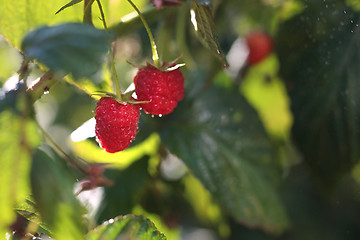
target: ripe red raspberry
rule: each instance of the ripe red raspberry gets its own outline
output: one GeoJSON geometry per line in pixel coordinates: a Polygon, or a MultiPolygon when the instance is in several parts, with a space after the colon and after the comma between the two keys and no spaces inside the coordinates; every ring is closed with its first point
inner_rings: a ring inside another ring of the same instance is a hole
{"type": "Polygon", "coordinates": [[[179,101],[183,99],[184,95],[184,78],[179,68],[172,70],[168,70],[162,71],[150,65],[147,66],[147,67],[139,69],[137,74],[134,79],[135,89],[136,94],[139,101],[149,101],[148,103],[144,103],[140,104],[146,113],[150,114],[159,115],[163,115],[171,113],[176,106],[179,101]]]}
{"type": "Polygon", "coordinates": [[[96,140],[107,152],[112,153],[124,150],[128,147],[134,138],[137,132],[138,125],[140,113],[139,106],[128,103],[123,103],[117,102],[114,98],[110,97],[102,97],[99,101],[96,107],[95,111],[96,127],[95,125],[96,140]]]}
{"type": "Polygon", "coordinates": [[[269,55],[272,52],[273,48],[273,43],[272,39],[269,35],[264,32],[255,32],[248,34],[246,37],[246,42],[248,46],[249,50],[249,54],[247,60],[247,62],[250,66],[259,62],[269,55]]]}

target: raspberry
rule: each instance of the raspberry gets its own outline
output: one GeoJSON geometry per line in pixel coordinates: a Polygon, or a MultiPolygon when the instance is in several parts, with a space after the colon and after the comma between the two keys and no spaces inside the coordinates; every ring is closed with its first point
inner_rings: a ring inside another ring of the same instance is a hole
{"type": "Polygon", "coordinates": [[[259,62],[269,55],[272,52],[273,48],[273,42],[271,37],[267,34],[263,32],[255,32],[251,33],[246,36],[246,40],[249,50],[249,54],[247,60],[247,62],[250,66],[259,62]]]}
{"type": "Polygon", "coordinates": [[[117,102],[114,98],[110,97],[102,97],[99,101],[96,107],[95,111],[96,127],[95,125],[96,140],[100,145],[103,148],[110,153],[114,153],[126,149],[130,144],[134,138],[137,132],[138,125],[140,113],[139,106],[128,103],[123,103],[117,102]]]}
{"type": "Polygon", "coordinates": [[[183,99],[184,95],[184,78],[181,72],[178,68],[172,70],[168,70],[162,71],[150,65],[147,66],[147,67],[139,69],[137,74],[134,79],[135,91],[137,96],[137,100],[142,101],[149,101],[148,103],[144,103],[140,104],[141,106],[147,114],[161,115],[165,115],[171,113],[177,105],[178,102],[183,99]]]}

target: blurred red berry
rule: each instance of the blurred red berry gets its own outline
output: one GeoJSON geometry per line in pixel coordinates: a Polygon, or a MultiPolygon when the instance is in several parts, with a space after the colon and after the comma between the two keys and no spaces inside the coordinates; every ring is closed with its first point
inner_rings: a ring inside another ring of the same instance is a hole
{"type": "Polygon", "coordinates": [[[264,32],[255,32],[248,34],[246,37],[246,42],[248,46],[249,50],[249,54],[247,60],[248,65],[253,65],[258,63],[265,58],[272,52],[273,48],[273,42],[272,38],[266,33],[264,32]]]}
{"type": "Polygon", "coordinates": [[[158,9],[159,9],[163,6],[177,6],[181,5],[181,1],[175,0],[150,0],[153,5],[158,9]]]}

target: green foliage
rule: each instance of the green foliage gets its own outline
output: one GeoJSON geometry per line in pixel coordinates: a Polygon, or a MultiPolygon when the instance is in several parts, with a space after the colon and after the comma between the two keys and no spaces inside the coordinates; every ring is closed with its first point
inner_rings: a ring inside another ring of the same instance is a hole
{"type": "Polygon", "coordinates": [[[360,18],[360,14],[353,11],[342,3],[334,1],[325,10],[321,1],[314,1],[311,7],[300,15],[290,20],[281,26],[278,36],[279,46],[278,50],[281,63],[281,73],[290,87],[290,95],[294,117],[293,137],[318,181],[326,190],[331,190],[340,180],[344,175],[349,173],[354,165],[359,162],[360,152],[359,118],[360,114],[358,106],[360,101],[358,92],[359,86],[359,73],[358,62],[360,58],[360,52],[358,24],[360,18]],[[322,10],[324,15],[330,14],[336,10],[338,14],[333,14],[332,18],[318,20],[315,9],[322,10]],[[315,20],[317,24],[312,24],[315,20]]]}
{"type": "Polygon", "coordinates": [[[52,236],[56,239],[81,239],[85,232],[85,227],[83,221],[83,215],[85,212],[83,208],[73,194],[73,186],[75,181],[59,158],[50,148],[44,146],[45,150],[37,149],[32,157],[33,161],[31,173],[31,184],[33,197],[36,203],[36,208],[39,212],[42,219],[49,227],[52,236]]]}
{"type": "MultiPolygon", "coordinates": [[[[36,125],[30,116],[31,110],[30,102],[24,91],[25,90],[23,86],[19,86],[19,91],[13,103],[12,107],[2,108],[0,116],[0,130],[1,134],[0,143],[1,161],[0,180],[1,184],[0,193],[0,209],[1,213],[0,218],[0,236],[4,236],[7,229],[15,219],[15,214],[13,210],[17,204],[23,203],[30,192],[29,174],[30,176],[31,156],[32,148],[36,147],[40,141],[37,131],[36,125]]],[[[1,98],[0,104],[6,100],[2,99],[1,98]]]]}
{"type": "Polygon", "coordinates": [[[100,221],[106,220],[111,218],[118,214],[125,214],[130,213],[132,209],[139,201],[140,197],[140,193],[144,187],[149,177],[147,169],[148,169],[148,157],[144,157],[138,160],[131,165],[125,169],[121,171],[115,170],[111,170],[106,174],[114,181],[114,185],[105,189],[105,195],[107,199],[102,210],[100,211],[100,215],[99,217],[100,221]]]}
{"type": "Polygon", "coordinates": [[[126,215],[112,219],[106,222],[102,225],[90,232],[87,236],[86,240],[108,240],[123,239],[146,240],[165,240],[167,239],[163,234],[158,231],[153,223],[148,219],[142,216],[130,215],[126,215]]]}
{"type": "Polygon", "coordinates": [[[69,73],[76,79],[84,77],[91,77],[101,69],[105,54],[107,53],[112,37],[109,33],[95,28],[90,25],[74,23],[69,23],[51,27],[43,27],[29,33],[24,39],[21,46],[23,51],[28,58],[35,59],[45,64],[52,70],[65,75],[69,73]]]}
{"type": "Polygon", "coordinates": [[[200,92],[193,92],[182,101],[175,114],[170,117],[170,123],[161,130],[161,138],[170,151],[175,154],[186,163],[195,176],[199,178],[204,185],[227,209],[235,218],[251,227],[257,226],[272,232],[281,232],[287,225],[287,217],[275,189],[278,174],[272,146],[255,112],[244,98],[235,90],[227,90],[215,88],[200,92]]]}
{"type": "Polygon", "coordinates": [[[227,67],[228,65],[225,58],[221,52],[221,50],[217,41],[217,38],[214,31],[214,19],[212,10],[210,6],[210,1],[201,1],[193,0],[192,3],[190,12],[191,14],[191,21],[193,25],[195,31],[199,39],[203,44],[206,47],[212,51],[221,61],[224,67],[227,67]]]}
{"type": "Polygon", "coordinates": [[[185,96],[172,114],[160,117],[149,116],[142,112],[137,137],[127,150],[114,154],[104,152],[94,140],[94,126],[82,123],[92,117],[99,91],[113,93],[113,77],[116,70],[123,91],[132,83],[136,69],[126,61],[138,64],[148,61],[152,49],[140,18],[127,1],[95,1],[65,0],[53,2],[42,0],[0,1],[0,54],[0,164],[0,238],[22,239],[26,233],[41,238],[40,232],[55,239],[167,239],[194,238],[193,232],[197,239],[344,239],[357,239],[359,235],[358,213],[360,209],[359,182],[360,113],[359,109],[360,14],[358,1],[326,0],[303,1],[295,0],[238,0],[218,1],[198,0],[180,1],[182,6],[157,9],[147,0],[133,0],[148,23],[163,62],[182,56],[187,66],[181,68],[186,80],[185,96]],[[246,52],[241,47],[241,38],[253,30],[267,31],[274,39],[275,51],[254,67],[246,65],[246,52]],[[226,56],[230,65],[229,69],[221,68],[227,66],[226,56]],[[85,13],[84,4],[90,4],[85,13]],[[106,21],[108,28],[103,30],[106,21]]]}
{"type": "Polygon", "coordinates": [[[0,12],[1,18],[0,33],[5,36],[13,46],[20,47],[22,39],[29,30],[45,24],[53,24],[57,22],[72,21],[79,21],[82,17],[81,8],[75,8],[71,11],[60,16],[54,16],[55,12],[61,7],[61,1],[52,2],[44,0],[25,0],[13,1],[1,0],[0,3],[1,7],[0,12]]]}

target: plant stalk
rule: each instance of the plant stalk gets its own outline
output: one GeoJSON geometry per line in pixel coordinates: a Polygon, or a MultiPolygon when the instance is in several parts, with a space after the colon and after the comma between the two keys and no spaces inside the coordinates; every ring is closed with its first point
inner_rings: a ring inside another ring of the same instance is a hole
{"type": "Polygon", "coordinates": [[[128,1],[132,6],[138,14],[147,32],[149,37],[152,50],[152,57],[154,64],[157,68],[160,68],[161,66],[160,59],[159,61],[159,56],[157,51],[157,47],[155,43],[154,38],[146,21],[142,14],[136,6],[132,1],[133,0],[128,0],[128,1]]]}
{"type": "Polygon", "coordinates": [[[84,11],[83,22],[86,23],[93,25],[92,20],[92,5],[94,1],[95,0],[84,0],[84,11]]]}

